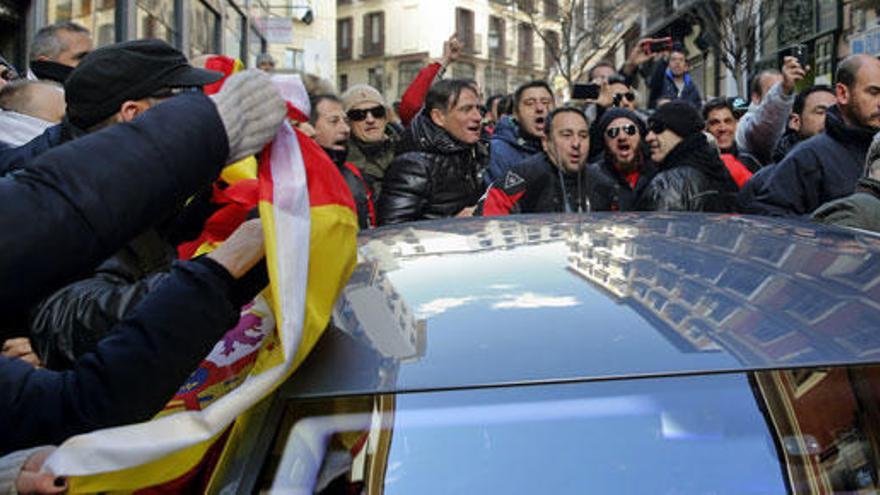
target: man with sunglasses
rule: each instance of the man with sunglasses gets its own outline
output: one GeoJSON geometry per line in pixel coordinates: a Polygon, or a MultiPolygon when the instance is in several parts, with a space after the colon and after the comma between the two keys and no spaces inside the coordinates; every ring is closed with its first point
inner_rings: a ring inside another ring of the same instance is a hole
{"type": "Polygon", "coordinates": [[[633,111],[623,108],[614,108],[605,112],[595,127],[602,139],[597,143],[602,155],[599,160],[588,165],[586,170],[587,182],[591,190],[592,206],[593,211],[627,211],[635,209],[639,192],[649,183],[656,171],[656,167],[648,156],[645,143],[646,127],[643,120],[633,111]]]}
{"type": "Polygon", "coordinates": [[[173,96],[186,92],[200,92],[202,86],[215,82],[222,77],[222,73],[191,67],[181,52],[161,40],[136,40],[103,47],[89,54],[70,76],[65,84],[66,115],[61,124],[51,127],[22,147],[0,153],[0,171],[4,172],[22,165],[34,157],[65,142],[117,123],[130,122],[150,108],[173,96]]]}
{"type": "Polygon", "coordinates": [[[637,205],[639,211],[679,211],[732,212],[735,207],[735,198],[738,188],[720,158],[716,149],[710,145],[703,131],[705,125],[697,109],[689,101],[671,101],[658,108],[649,120],[647,140],[652,160],[658,165],[658,172],[641,193],[637,205]]]}
{"type": "Polygon", "coordinates": [[[505,176],[508,169],[520,162],[541,152],[541,141],[547,116],[556,107],[552,90],[546,81],[534,80],[519,86],[514,93],[514,116],[500,119],[494,129],[490,145],[490,161],[484,177],[484,182],[487,186],[496,180],[505,176]]]}
{"type": "Polygon", "coordinates": [[[560,107],[549,114],[541,141],[543,152],[515,165],[507,171],[505,176],[495,181],[481,199],[475,214],[485,216],[549,212],[583,213],[592,211],[593,199],[588,178],[584,171],[590,145],[589,122],[581,109],[573,107],[560,107]]]}
{"type": "Polygon", "coordinates": [[[351,136],[348,148],[348,161],[356,166],[361,171],[371,190],[375,201],[381,191],[381,185],[386,171],[394,157],[395,147],[401,137],[395,127],[389,123],[387,102],[379,91],[365,83],[350,87],[341,97],[351,130],[351,136]]]}

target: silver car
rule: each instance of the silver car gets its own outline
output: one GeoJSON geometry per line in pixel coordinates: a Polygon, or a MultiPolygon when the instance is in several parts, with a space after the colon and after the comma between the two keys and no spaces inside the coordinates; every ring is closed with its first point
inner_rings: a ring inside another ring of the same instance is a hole
{"type": "Polygon", "coordinates": [[[627,493],[700,494],[878,493],[880,486],[880,236],[766,218],[676,214],[611,214],[587,216],[543,215],[418,223],[368,232],[360,238],[360,262],[336,308],[332,324],[301,369],[252,415],[248,433],[223,467],[223,493],[457,494],[462,493],[627,493]]]}

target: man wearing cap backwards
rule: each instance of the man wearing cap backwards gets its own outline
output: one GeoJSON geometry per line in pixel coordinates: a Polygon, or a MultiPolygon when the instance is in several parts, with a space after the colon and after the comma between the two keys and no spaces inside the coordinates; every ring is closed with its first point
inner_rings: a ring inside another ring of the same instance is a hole
{"type": "Polygon", "coordinates": [[[543,152],[517,164],[507,170],[506,174],[491,185],[477,207],[475,214],[485,216],[506,215],[515,213],[574,212],[580,213],[591,211],[592,200],[586,176],[583,172],[590,146],[589,122],[581,110],[573,107],[562,107],[549,113],[541,142],[543,152]]]}
{"type": "Polygon", "coordinates": [[[388,109],[384,97],[374,88],[364,83],[350,87],[341,97],[351,131],[351,135],[348,150],[348,160],[360,169],[373,193],[374,201],[378,199],[384,174],[394,157],[395,147],[400,138],[399,132],[388,122],[388,109]]]}
{"type": "Polygon", "coordinates": [[[494,129],[490,145],[490,160],[483,178],[486,185],[504,176],[509,168],[518,163],[541,152],[541,141],[547,116],[555,107],[555,102],[551,88],[545,81],[535,80],[523,84],[516,89],[513,99],[513,116],[499,119],[494,129]]]}
{"type": "Polygon", "coordinates": [[[587,166],[586,170],[587,182],[592,192],[591,196],[593,211],[626,211],[633,210],[639,193],[650,181],[656,172],[656,167],[650,159],[645,141],[647,131],[643,120],[633,111],[622,108],[613,108],[604,112],[596,127],[597,133],[602,139],[597,143],[602,152],[599,160],[587,166]]]}
{"type": "MultiPolygon", "coordinates": [[[[24,325],[36,352],[46,366],[53,369],[67,369],[80,356],[93,350],[98,342],[150,292],[166,279],[175,256],[174,245],[181,241],[180,230],[200,230],[180,225],[178,212],[173,212],[167,219],[157,218],[157,227],[143,232],[84,278],[58,290],[41,301],[34,307],[24,325]]],[[[155,39],[121,43],[99,49],[87,56],[68,79],[66,85],[67,113],[63,123],[50,129],[29,144],[27,154],[37,155],[65,142],[118,123],[130,122],[153,107],[178,94],[199,92],[202,85],[217,81],[222,77],[221,73],[191,67],[181,53],[164,42],[155,39]]],[[[19,154],[20,160],[15,167],[26,166],[27,155],[19,154]]],[[[125,153],[124,143],[120,143],[120,152],[125,153]]],[[[194,220],[200,224],[205,219],[200,217],[194,220]]]]}
{"type": "Polygon", "coordinates": [[[697,109],[685,101],[672,101],[658,108],[649,120],[647,140],[652,160],[658,164],[658,172],[641,194],[637,206],[637,210],[652,211],[688,211],[729,212],[734,210],[736,193],[738,188],[720,158],[717,150],[712,147],[703,133],[704,123],[697,109]]]}

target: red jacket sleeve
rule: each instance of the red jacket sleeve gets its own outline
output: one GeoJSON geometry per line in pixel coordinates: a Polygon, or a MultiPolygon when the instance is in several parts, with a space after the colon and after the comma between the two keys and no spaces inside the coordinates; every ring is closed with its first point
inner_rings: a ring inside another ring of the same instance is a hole
{"type": "Polygon", "coordinates": [[[520,190],[511,194],[493,185],[488,190],[479,203],[474,216],[504,216],[519,212],[517,202],[524,196],[525,190],[520,190]]]}
{"type": "Polygon", "coordinates": [[[399,108],[399,115],[401,122],[404,126],[408,126],[412,120],[422,108],[426,94],[443,66],[440,63],[434,62],[422,69],[406,90],[402,96],[399,108]]]}

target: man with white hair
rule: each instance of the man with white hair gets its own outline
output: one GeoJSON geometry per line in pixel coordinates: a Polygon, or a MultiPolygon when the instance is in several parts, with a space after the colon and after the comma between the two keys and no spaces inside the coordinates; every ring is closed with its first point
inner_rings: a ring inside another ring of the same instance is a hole
{"type": "Polygon", "coordinates": [[[71,22],[60,22],[42,28],[37,32],[31,45],[29,54],[30,62],[30,70],[33,76],[38,79],[46,79],[63,83],[73,70],[94,47],[89,30],[78,24],[71,22]]]}

